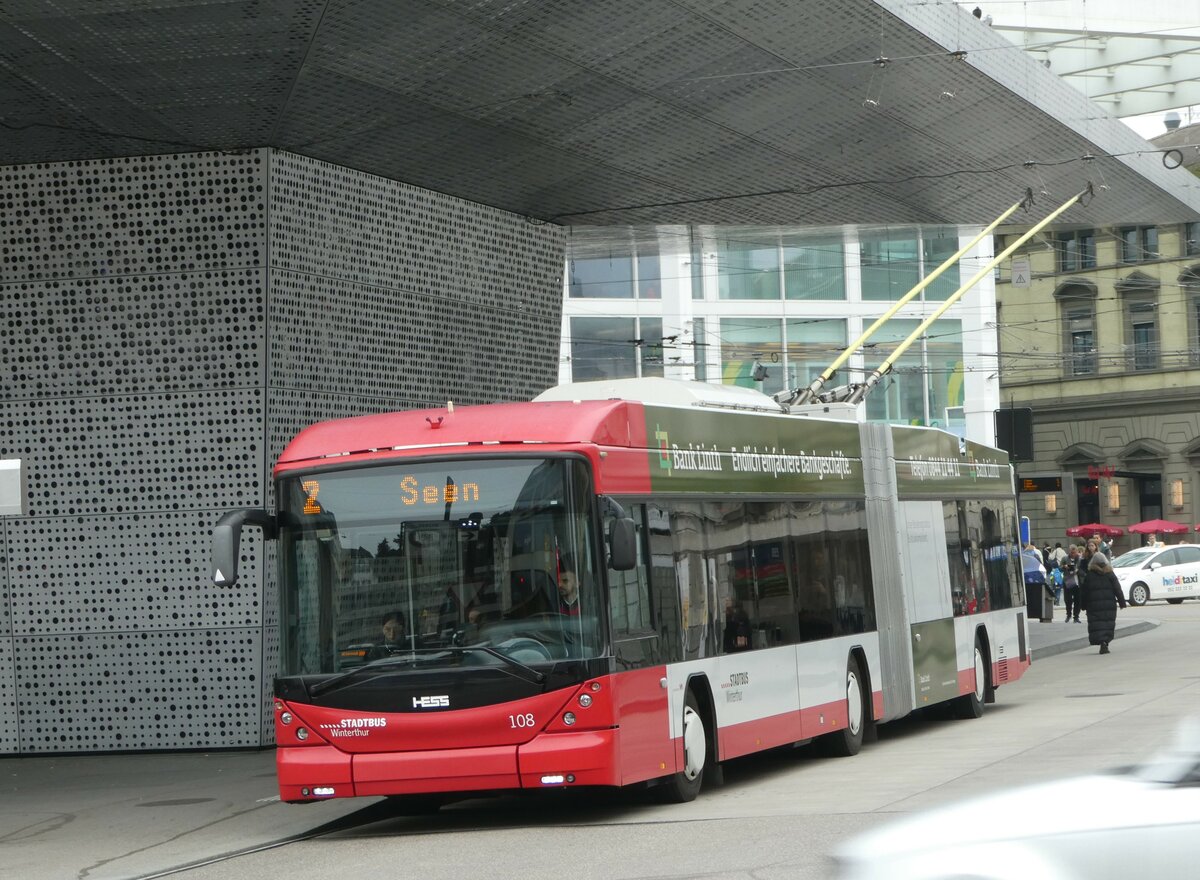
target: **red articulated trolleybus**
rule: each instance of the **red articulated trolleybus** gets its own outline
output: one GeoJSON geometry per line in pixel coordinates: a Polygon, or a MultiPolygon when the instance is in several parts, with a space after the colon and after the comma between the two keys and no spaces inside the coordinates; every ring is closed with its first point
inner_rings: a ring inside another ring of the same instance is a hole
{"type": "Polygon", "coordinates": [[[666,800],[690,801],[721,762],[768,748],[822,738],[834,753],[854,755],[870,727],[938,702],[976,718],[999,685],[1019,678],[1029,663],[1012,470],[1005,453],[936,429],[858,423],[849,403],[790,408],[749,389],[654,379],[562,385],[529,402],[392,413],[327,422],[306,429],[287,446],[275,469],[277,509],[227,512],[214,531],[215,582],[236,583],[240,529],[251,522],[278,539],[281,595],[281,669],[274,686],[278,779],[284,802],[357,796],[416,796],[434,802],[471,793],[583,786],[654,785],[666,800]]]}

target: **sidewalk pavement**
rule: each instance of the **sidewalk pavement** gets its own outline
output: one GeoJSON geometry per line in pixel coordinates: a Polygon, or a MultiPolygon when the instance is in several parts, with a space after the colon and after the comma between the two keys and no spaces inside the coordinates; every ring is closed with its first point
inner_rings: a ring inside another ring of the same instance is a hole
{"type": "MultiPolygon", "coordinates": [[[[265,848],[312,835],[353,820],[353,815],[380,801],[374,798],[338,800],[303,806],[280,804],[276,788],[273,750],[0,758],[0,832],[6,875],[24,880],[150,880],[186,866],[216,861],[230,854],[265,848]]],[[[1030,647],[1035,660],[1088,646],[1086,624],[1067,623],[1060,617],[1052,622],[1030,624],[1030,647]]],[[[1120,638],[1151,629],[1159,622],[1122,617],[1115,636],[1120,638]]]]}
{"type": "MultiPolygon", "coordinates": [[[[1082,648],[1095,648],[1089,645],[1086,617],[1078,624],[1065,621],[1065,609],[1061,606],[1055,606],[1053,619],[1048,622],[1033,621],[1029,622],[1030,648],[1034,661],[1082,648]]],[[[1160,622],[1154,619],[1128,618],[1128,612],[1119,613],[1114,636],[1118,639],[1148,631],[1158,626],[1160,622]]]]}

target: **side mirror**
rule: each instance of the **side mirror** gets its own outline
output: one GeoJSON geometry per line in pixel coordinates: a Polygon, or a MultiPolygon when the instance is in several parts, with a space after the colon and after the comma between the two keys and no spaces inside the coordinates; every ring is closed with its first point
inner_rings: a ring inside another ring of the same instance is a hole
{"type": "Polygon", "coordinates": [[[265,539],[273,539],[277,533],[276,518],[265,510],[259,509],[242,509],[228,512],[222,516],[213,529],[212,579],[214,584],[220,587],[232,587],[238,582],[238,565],[240,557],[240,535],[242,527],[247,523],[260,526],[263,530],[265,539]]]}
{"type": "Polygon", "coordinates": [[[1151,571],[1153,571],[1163,567],[1163,563],[1155,561],[1155,562],[1150,563],[1149,567],[1151,571]]]}
{"type": "Polygon", "coordinates": [[[633,520],[628,517],[611,520],[609,535],[609,566],[612,570],[619,571],[631,570],[636,566],[637,558],[635,525],[633,520]]]}

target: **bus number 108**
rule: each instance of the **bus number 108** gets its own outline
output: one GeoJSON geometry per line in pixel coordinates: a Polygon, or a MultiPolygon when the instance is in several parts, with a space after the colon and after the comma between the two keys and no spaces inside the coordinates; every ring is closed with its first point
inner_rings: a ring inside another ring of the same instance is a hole
{"type": "Polygon", "coordinates": [[[530,713],[522,713],[524,714],[510,715],[508,717],[511,728],[531,728],[535,726],[534,714],[530,713]]]}

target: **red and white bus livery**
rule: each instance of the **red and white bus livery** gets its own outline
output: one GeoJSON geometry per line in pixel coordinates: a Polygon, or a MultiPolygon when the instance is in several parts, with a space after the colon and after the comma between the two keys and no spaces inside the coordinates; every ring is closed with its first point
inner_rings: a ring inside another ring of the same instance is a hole
{"type": "Polygon", "coordinates": [[[854,755],[869,727],[945,701],[964,717],[977,717],[1000,684],[1017,679],[1029,663],[1012,470],[1004,453],[935,429],[858,423],[844,404],[789,410],[751,390],[661,379],[563,385],[530,402],[373,415],[318,424],[300,433],[283,452],[275,469],[277,513],[248,509],[225,514],[214,533],[215,581],[236,583],[240,528],[250,522],[278,541],[282,667],[274,685],[280,797],[289,803],[353,796],[446,795],[549,787],[654,785],[666,800],[690,800],[720,762],[768,748],[821,738],[835,754],[854,755]]]}

